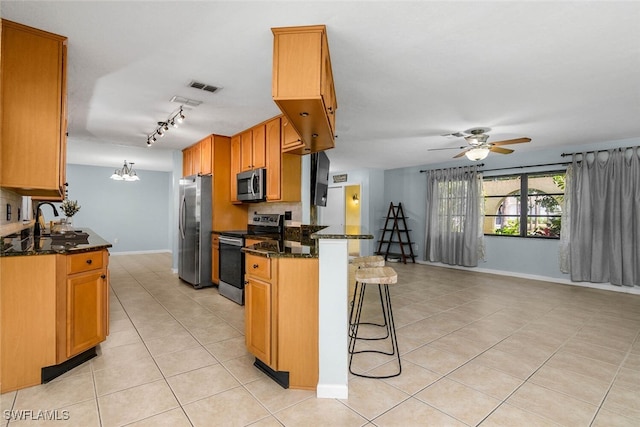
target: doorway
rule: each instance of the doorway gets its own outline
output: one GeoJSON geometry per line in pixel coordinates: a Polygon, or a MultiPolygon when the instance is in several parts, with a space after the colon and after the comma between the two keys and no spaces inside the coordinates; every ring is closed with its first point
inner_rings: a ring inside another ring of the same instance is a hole
{"type": "MultiPolygon", "coordinates": [[[[361,212],[360,203],[361,193],[360,184],[355,185],[337,186],[328,188],[327,201],[327,206],[319,208],[319,223],[325,225],[338,226],[344,229],[346,233],[353,234],[359,234],[361,231],[361,212]]],[[[355,257],[360,256],[360,240],[356,239],[349,239],[348,244],[348,248],[349,256],[355,257]]]]}

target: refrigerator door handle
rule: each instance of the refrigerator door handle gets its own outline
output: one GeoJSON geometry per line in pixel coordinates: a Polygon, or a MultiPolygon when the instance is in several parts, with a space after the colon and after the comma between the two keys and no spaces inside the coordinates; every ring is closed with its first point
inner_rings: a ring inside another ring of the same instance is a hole
{"type": "Polygon", "coordinates": [[[187,197],[183,196],[180,208],[179,221],[179,229],[181,237],[183,240],[185,237],[185,231],[186,223],[185,225],[186,217],[185,213],[186,209],[186,198],[187,197]]]}

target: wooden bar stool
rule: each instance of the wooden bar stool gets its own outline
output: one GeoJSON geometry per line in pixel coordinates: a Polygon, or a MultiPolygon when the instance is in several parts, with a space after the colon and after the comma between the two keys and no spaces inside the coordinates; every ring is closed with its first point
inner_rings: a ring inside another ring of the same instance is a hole
{"type": "Polygon", "coordinates": [[[361,268],[355,271],[356,287],[356,293],[359,290],[355,312],[355,317],[351,326],[349,346],[349,372],[357,376],[368,378],[390,378],[400,375],[401,371],[401,363],[394,322],[389,289],[389,285],[397,283],[397,274],[393,268],[389,267],[372,267],[368,268],[361,268]],[[383,314],[385,321],[386,336],[381,338],[368,338],[373,339],[381,340],[389,338],[391,341],[391,351],[387,352],[379,350],[355,350],[357,341],[366,338],[358,337],[358,331],[361,324],[360,319],[367,285],[377,285],[381,296],[381,303],[383,314]],[[352,370],[353,355],[363,353],[377,353],[397,357],[398,365],[398,369],[397,373],[381,376],[375,376],[357,373],[352,370]]]}
{"type": "Polygon", "coordinates": [[[379,267],[384,267],[385,263],[384,257],[377,255],[372,256],[366,256],[353,258],[350,262],[358,268],[379,267]]]}
{"type": "MultiPolygon", "coordinates": [[[[350,263],[359,269],[361,268],[382,267],[386,266],[384,257],[377,255],[372,256],[366,256],[353,258],[350,263]]],[[[349,335],[353,337],[353,331],[354,325],[353,320],[355,301],[358,289],[358,285],[356,281],[353,297],[350,302],[350,326],[349,335]]],[[[384,320],[382,324],[377,323],[365,322],[361,323],[375,326],[386,327],[387,325],[386,315],[383,309],[382,311],[384,320]]],[[[379,289],[381,308],[383,303],[383,298],[382,291],[379,289]]],[[[359,338],[367,340],[373,339],[374,340],[387,338],[388,334],[384,337],[380,338],[359,338]]]]}

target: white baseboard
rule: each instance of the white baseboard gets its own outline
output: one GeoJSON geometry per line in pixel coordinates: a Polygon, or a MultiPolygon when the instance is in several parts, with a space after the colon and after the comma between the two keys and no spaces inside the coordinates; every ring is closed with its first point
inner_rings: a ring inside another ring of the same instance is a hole
{"type": "Polygon", "coordinates": [[[145,254],[166,253],[172,253],[172,251],[168,249],[162,249],[160,250],[154,250],[138,251],[134,251],[110,252],[111,255],[117,255],[115,256],[124,255],[128,255],[145,254]]]}
{"type": "Polygon", "coordinates": [[[631,294],[640,295],[640,287],[619,286],[608,283],[574,282],[569,279],[538,275],[490,269],[475,267],[466,267],[426,261],[416,260],[416,263],[454,269],[507,276],[557,283],[574,286],[598,289],[631,294]]]}
{"type": "Polygon", "coordinates": [[[348,385],[336,384],[318,384],[316,391],[316,398],[325,398],[348,399],[348,385]]]}

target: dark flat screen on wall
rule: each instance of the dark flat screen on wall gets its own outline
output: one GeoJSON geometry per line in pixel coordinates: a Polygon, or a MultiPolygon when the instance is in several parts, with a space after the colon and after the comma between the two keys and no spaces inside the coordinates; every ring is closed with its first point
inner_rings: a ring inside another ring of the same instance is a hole
{"type": "Polygon", "coordinates": [[[311,153],[311,204],[318,206],[326,206],[329,178],[330,161],[325,152],[321,151],[316,153],[311,153]]]}

